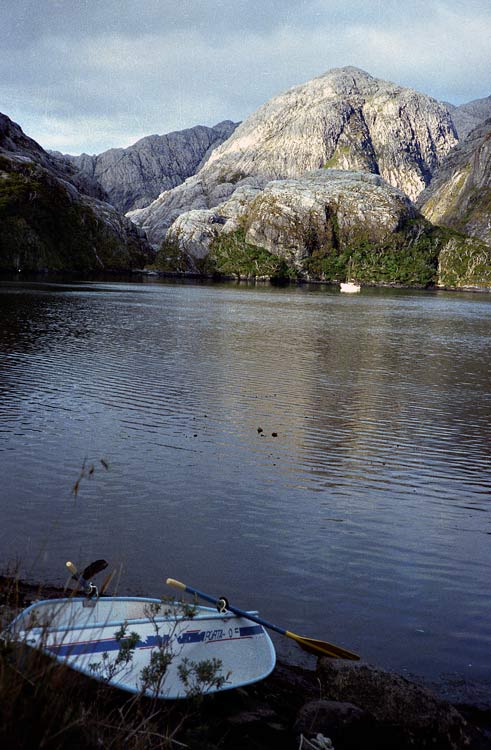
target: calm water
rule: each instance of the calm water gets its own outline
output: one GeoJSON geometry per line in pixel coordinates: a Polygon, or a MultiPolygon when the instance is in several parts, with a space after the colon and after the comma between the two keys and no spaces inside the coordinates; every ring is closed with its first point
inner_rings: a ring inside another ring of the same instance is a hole
{"type": "MultiPolygon", "coordinates": [[[[225,594],[238,606],[260,609],[263,616],[301,634],[326,639],[351,648],[378,665],[433,676],[452,671],[474,679],[491,679],[491,297],[483,295],[367,291],[353,298],[328,289],[283,289],[153,283],[10,283],[0,288],[0,454],[1,490],[0,565],[19,560],[23,571],[32,578],[63,583],[66,558],[83,564],[101,556],[122,567],[119,592],[164,596],[169,575],[216,595],[225,594]],[[81,479],[77,498],[71,492],[85,462],[87,476],[81,479]]],[[[282,656],[300,658],[295,645],[282,638],[276,643],[282,656]]]]}

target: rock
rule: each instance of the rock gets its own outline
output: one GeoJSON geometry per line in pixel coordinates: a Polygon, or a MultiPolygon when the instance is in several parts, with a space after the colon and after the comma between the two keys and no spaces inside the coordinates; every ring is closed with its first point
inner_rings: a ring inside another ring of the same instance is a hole
{"type": "Polygon", "coordinates": [[[297,86],[270,100],[245,121],[223,145],[212,154],[205,171],[222,169],[229,178],[233,168],[236,177],[251,174],[261,175],[270,179],[301,176],[304,172],[327,166],[351,170],[360,170],[379,173],[391,184],[413,197],[423,188],[435,166],[456,142],[453,125],[445,107],[427,96],[373,77],[354,66],[332,70],[304,84],[297,86]]]}
{"type": "Polygon", "coordinates": [[[491,119],[488,119],[471,132],[445,159],[437,170],[429,186],[419,197],[418,204],[425,217],[435,224],[453,229],[470,237],[454,236],[442,247],[439,258],[439,285],[456,288],[491,288],[491,119]]]}
{"type": "Polygon", "coordinates": [[[378,175],[337,170],[318,170],[296,179],[278,180],[267,183],[263,190],[251,186],[239,188],[229,200],[210,210],[194,210],[180,215],[172,225],[167,236],[176,241],[185,252],[196,257],[203,257],[208,251],[213,240],[220,235],[234,232],[239,225],[245,229],[247,242],[264,248],[274,254],[284,258],[300,269],[305,258],[311,256],[317,245],[332,239],[327,236],[335,230],[335,242],[344,246],[352,242],[359,236],[378,242],[396,231],[406,221],[416,218],[418,214],[410,200],[400,191],[390,186],[378,175]]]}
{"type": "MultiPolygon", "coordinates": [[[[127,216],[144,230],[153,246],[157,249],[164,238],[169,239],[167,232],[173,223],[183,214],[191,210],[209,210],[210,206],[218,206],[230,198],[235,202],[234,196],[236,192],[241,191],[246,194],[248,190],[257,191],[265,185],[267,180],[253,177],[245,178],[236,184],[228,183],[209,184],[200,178],[201,173],[189,178],[181,185],[172,190],[163,192],[157,200],[144,209],[128,212],[127,216]]],[[[221,205],[221,211],[226,210],[221,205]]]]}
{"type": "Polygon", "coordinates": [[[419,197],[418,204],[426,217],[434,223],[447,226],[482,240],[491,246],[491,118],[478,127],[447,156],[436,171],[430,185],[419,197]]]}
{"type": "MultiPolygon", "coordinates": [[[[167,233],[167,241],[186,257],[186,268],[199,271],[199,263],[212,251],[212,261],[205,269],[238,276],[272,277],[284,273],[306,279],[342,280],[346,273],[346,258],[353,258],[353,274],[363,283],[395,283],[420,286],[434,284],[450,288],[491,288],[491,249],[482,242],[454,231],[433,227],[419,212],[405,194],[389,185],[379,176],[374,174],[323,169],[292,179],[271,181],[263,187],[248,185],[239,187],[230,198],[212,209],[197,209],[183,213],[174,221],[167,233]],[[254,249],[258,252],[264,250],[278,260],[256,265],[245,258],[254,249]],[[278,270],[279,261],[286,267],[278,270]]],[[[485,191],[477,195],[484,201],[485,191]]]]}
{"type": "Polygon", "coordinates": [[[131,218],[145,229],[152,243],[157,246],[178,214],[190,209],[210,209],[229,198],[235,190],[251,177],[267,182],[276,179],[298,178],[306,172],[325,167],[378,173],[390,184],[414,198],[424,189],[436,167],[458,140],[447,108],[428,96],[375,78],[356,68],[348,67],[334,70],[274,97],[243,122],[221,146],[215,149],[202,169],[179,187],[161,194],[157,200],[145,209],[132,213],[131,218]]]}
{"type": "Polygon", "coordinates": [[[227,719],[231,725],[244,727],[245,726],[265,722],[276,722],[278,718],[276,712],[267,706],[256,706],[254,709],[237,712],[227,719]]]}
{"type": "Polygon", "coordinates": [[[371,715],[380,727],[398,737],[396,747],[439,748],[439,750],[462,750],[469,745],[469,735],[467,725],[462,716],[449,704],[437,698],[430,692],[398,675],[376,668],[364,663],[349,663],[323,658],[319,660],[318,673],[323,693],[328,700],[351,703],[371,715]]]}
{"type": "Polygon", "coordinates": [[[390,186],[379,176],[365,173],[336,170],[319,170],[295,179],[273,181],[253,200],[246,215],[246,240],[284,258],[300,269],[305,259],[309,257],[325,243],[344,247],[354,243],[361,237],[377,244],[396,231],[406,221],[416,218],[417,212],[407,197],[400,191],[390,186]]]}
{"type": "Polygon", "coordinates": [[[73,170],[51,156],[34,141],[26,136],[18,125],[0,113],[0,267],[4,270],[38,271],[43,270],[102,270],[140,267],[151,258],[150,248],[141,230],[107,203],[81,192],[80,185],[73,181],[73,170]]]}
{"type": "Polygon", "coordinates": [[[175,242],[187,255],[191,256],[195,259],[199,259],[204,257],[208,254],[211,243],[218,236],[220,226],[214,213],[204,209],[196,209],[187,212],[177,218],[168,233],[166,238],[169,243],[175,242]]]}
{"type": "Polygon", "coordinates": [[[237,189],[229,200],[222,203],[214,210],[198,208],[180,214],[171,225],[166,236],[166,241],[177,243],[182,251],[193,258],[204,258],[208,253],[212,242],[222,233],[229,233],[237,229],[240,219],[246,215],[251,204],[260,192],[260,188],[249,185],[244,185],[237,189]]]}
{"type": "Polygon", "coordinates": [[[294,730],[300,741],[301,736],[308,739],[320,734],[330,739],[336,750],[350,749],[357,750],[363,747],[377,747],[374,741],[378,739],[374,720],[368,713],[351,703],[330,701],[321,699],[305,704],[300,711],[294,726],[294,730]]]}
{"type": "Polygon", "coordinates": [[[212,127],[199,126],[163,135],[153,135],[143,138],[128,148],[114,148],[97,155],[83,154],[79,156],[55,155],[74,167],[78,180],[87,179],[98,184],[107,196],[107,200],[123,213],[146,206],[158,197],[164,191],[175,187],[199,170],[207,160],[214,149],[232,134],[238,123],[224,121],[212,127]]]}

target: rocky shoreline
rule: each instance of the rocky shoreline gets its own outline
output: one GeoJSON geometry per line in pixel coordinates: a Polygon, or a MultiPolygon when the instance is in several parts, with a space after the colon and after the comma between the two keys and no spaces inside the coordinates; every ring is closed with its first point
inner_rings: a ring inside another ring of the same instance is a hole
{"type": "MultiPolygon", "coordinates": [[[[205,698],[190,719],[185,700],[174,704],[178,725],[184,715],[183,727],[171,743],[201,750],[232,748],[236,750],[267,750],[274,748],[313,750],[368,748],[437,748],[443,750],[484,750],[491,747],[491,694],[484,689],[457,680],[429,685],[415,678],[411,680],[362,662],[349,662],[323,658],[318,659],[317,667],[313,670],[279,661],[272,674],[262,682],[205,698]]],[[[6,625],[18,611],[39,598],[55,598],[64,595],[59,587],[32,584],[10,576],[0,576],[0,621],[6,625]]]]}

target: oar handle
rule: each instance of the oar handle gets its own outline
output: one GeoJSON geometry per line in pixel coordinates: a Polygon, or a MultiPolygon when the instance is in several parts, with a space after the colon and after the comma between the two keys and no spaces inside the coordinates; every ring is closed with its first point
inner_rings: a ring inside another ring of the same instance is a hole
{"type": "Polygon", "coordinates": [[[186,590],[187,589],[186,584],[183,583],[175,579],[171,578],[167,578],[166,583],[166,584],[182,590],[186,590]]]}
{"type": "Polygon", "coordinates": [[[73,576],[80,578],[78,571],[76,567],[73,562],[67,560],[66,565],[66,566],[73,576]]]}

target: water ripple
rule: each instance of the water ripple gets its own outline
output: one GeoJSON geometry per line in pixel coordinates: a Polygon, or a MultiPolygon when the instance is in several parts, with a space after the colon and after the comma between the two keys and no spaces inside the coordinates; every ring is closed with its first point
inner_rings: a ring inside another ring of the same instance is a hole
{"type": "Polygon", "coordinates": [[[367,292],[354,302],[326,290],[123,284],[43,285],[1,289],[0,463],[4,484],[0,538],[5,561],[22,557],[35,561],[35,573],[57,579],[60,561],[78,553],[83,560],[102,555],[125,562],[124,587],[139,593],[162,593],[163,574],[184,574],[200,588],[234,592],[240,605],[259,607],[269,618],[345,644],[379,663],[429,674],[473,668],[473,675],[491,675],[491,600],[487,584],[491,571],[491,419],[489,297],[367,292]],[[85,462],[96,470],[83,477],[76,500],[70,492],[85,462]]]}

